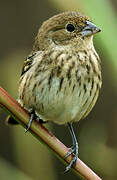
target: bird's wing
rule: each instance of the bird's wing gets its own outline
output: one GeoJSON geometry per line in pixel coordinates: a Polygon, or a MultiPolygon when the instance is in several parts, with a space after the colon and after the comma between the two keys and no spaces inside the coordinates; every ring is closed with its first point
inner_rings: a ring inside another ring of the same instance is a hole
{"type": "MultiPolygon", "coordinates": [[[[32,53],[32,54],[28,56],[24,62],[23,67],[21,72],[21,76],[25,74],[24,73],[28,71],[30,69],[34,59],[34,57],[36,53],[32,53]]],[[[13,117],[9,115],[6,119],[7,124],[10,124],[17,125],[18,123],[13,117]]]]}
{"type": "Polygon", "coordinates": [[[37,53],[32,53],[34,54],[29,55],[24,62],[21,74],[21,76],[25,74],[24,73],[28,71],[30,68],[33,62],[34,58],[34,57],[36,54],[37,53]]]}

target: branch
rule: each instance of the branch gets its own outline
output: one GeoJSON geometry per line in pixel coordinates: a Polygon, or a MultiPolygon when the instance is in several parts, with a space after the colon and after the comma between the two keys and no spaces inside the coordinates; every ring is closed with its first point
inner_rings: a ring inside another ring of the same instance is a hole
{"type": "MultiPolygon", "coordinates": [[[[57,156],[58,157],[65,163],[70,163],[70,162],[73,157],[73,155],[69,156],[68,158],[64,159],[65,156],[69,150],[65,145],[61,142],[47,129],[42,125],[36,121],[33,121],[33,122],[29,131],[40,141],[40,140],[50,148],[57,156]]],[[[30,116],[28,112],[22,108],[20,104],[15,100],[1,87],[0,88],[0,106],[8,111],[22,126],[26,127],[30,118],[30,116]]],[[[84,179],[89,180],[100,180],[102,179],[98,176],[88,167],[79,159],[78,159],[76,163],[77,164],[72,167],[73,171],[78,175],[80,174],[84,179]]]]}

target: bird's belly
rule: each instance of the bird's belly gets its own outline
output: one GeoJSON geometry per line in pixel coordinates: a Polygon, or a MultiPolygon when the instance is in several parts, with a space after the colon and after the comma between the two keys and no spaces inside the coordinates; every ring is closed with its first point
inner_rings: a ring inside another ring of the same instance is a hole
{"type": "Polygon", "coordinates": [[[84,89],[84,83],[80,84],[76,83],[75,84],[73,80],[70,85],[69,82],[67,79],[64,79],[60,89],[60,80],[54,77],[51,83],[51,87],[45,86],[44,85],[42,89],[38,89],[40,88],[35,89],[35,100],[34,110],[35,108],[37,114],[44,120],[52,121],[58,124],[64,124],[69,122],[78,121],[83,118],[90,112],[94,105],[96,101],[98,96],[98,92],[96,84],[94,84],[93,90],[91,83],[87,83],[87,85],[84,89]]]}
{"type": "Polygon", "coordinates": [[[22,83],[20,85],[19,92],[19,102],[27,109],[33,108],[36,112],[43,120],[52,121],[59,124],[64,124],[69,122],[78,121],[86,116],[91,110],[95,104],[95,103],[97,99],[100,87],[99,88],[100,85],[96,82],[100,82],[98,80],[98,76],[94,76],[90,77],[90,81],[88,81],[89,78],[87,74],[82,76],[81,77],[80,82],[79,82],[74,75],[70,80],[66,77],[61,78],[56,76],[52,77],[51,82],[48,81],[48,74],[44,74],[44,72],[42,77],[37,76],[36,82],[31,79],[32,75],[30,72],[30,77],[27,73],[29,79],[32,83],[29,83],[26,76],[25,75],[22,79],[22,83]],[[39,81],[41,77],[42,81],[39,81]]]}

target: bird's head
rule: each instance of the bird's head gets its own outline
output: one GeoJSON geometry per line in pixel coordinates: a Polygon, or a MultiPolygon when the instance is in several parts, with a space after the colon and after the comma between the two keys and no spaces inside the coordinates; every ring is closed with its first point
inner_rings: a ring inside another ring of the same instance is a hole
{"type": "Polygon", "coordinates": [[[91,39],[92,40],[93,35],[101,31],[96,25],[92,23],[88,17],[81,14],[77,12],[65,12],[55,16],[44,22],[39,30],[38,34],[36,38],[35,46],[34,47],[38,49],[36,50],[42,50],[46,49],[51,45],[59,45],[63,46],[65,45],[74,44],[77,46],[81,46],[83,42],[88,41],[91,39]]]}

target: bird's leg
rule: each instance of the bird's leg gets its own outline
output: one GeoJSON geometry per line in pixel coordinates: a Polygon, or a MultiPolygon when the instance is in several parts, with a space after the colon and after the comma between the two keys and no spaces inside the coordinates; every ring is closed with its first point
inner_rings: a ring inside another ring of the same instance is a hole
{"type": "Polygon", "coordinates": [[[72,124],[73,123],[68,123],[68,127],[72,137],[73,142],[73,146],[71,147],[69,151],[65,157],[66,158],[72,154],[74,155],[74,156],[70,163],[66,168],[65,172],[68,172],[71,168],[73,164],[75,164],[78,158],[78,143],[73,129],[72,124]]]}
{"type": "Polygon", "coordinates": [[[43,124],[41,123],[46,123],[41,119],[40,118],[40,117],[36,115],[34,109],[31,109],[30,115],[31,114],[27,127],[25,131],[26,132],[30,129],[33,119],[34,119],[40,123],[43,124]]]}

